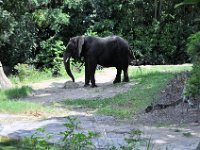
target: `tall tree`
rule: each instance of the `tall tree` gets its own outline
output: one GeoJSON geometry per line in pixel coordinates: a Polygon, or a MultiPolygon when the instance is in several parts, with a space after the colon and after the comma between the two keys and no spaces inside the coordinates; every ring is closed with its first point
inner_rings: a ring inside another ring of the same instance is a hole
{"type": "Polygon", "coordinates": [[[6,76],[4,72],[3,67],[1,61],[0,62],[0,89],[5,88],[11,88],[12,86],[11,82],[9,80],[6,76]]]}

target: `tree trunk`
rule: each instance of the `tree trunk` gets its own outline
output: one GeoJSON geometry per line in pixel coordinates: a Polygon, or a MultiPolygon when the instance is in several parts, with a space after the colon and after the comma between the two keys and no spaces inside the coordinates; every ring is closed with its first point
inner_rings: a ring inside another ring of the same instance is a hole
{"type": "Polygon", "coordinates": [[[160,0],[159,3],[159,21],[161,21],[162,8],[162,6],[163,0],[160,0]]]}
{"type": "Polygon", "coordinates": [[[158,4],[157,0],[154,0],[154,7],[155,5],[154,14],[154,19],[157,20],[157,17],[158,13],[157,15],[158,11],[158,4]]]}
{"type": "Polygon", "coordinates": [[[7,88],[11,88],[12,86],[11,82],[9,80],[6,76],[4,72],[3,67],[1,63],[1,60],[0,62],[0,89],[7,88]]]}

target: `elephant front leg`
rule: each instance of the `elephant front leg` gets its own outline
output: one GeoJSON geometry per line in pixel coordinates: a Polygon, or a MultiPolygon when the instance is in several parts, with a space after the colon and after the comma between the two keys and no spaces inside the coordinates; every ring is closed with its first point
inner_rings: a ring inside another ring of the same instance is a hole
{"type": "Polygon", "coordinates": [[[95,83],[95,72],[97,64],[95,60],[91,61],[89,63],[89,72],[92,86],[91,84],[91,87],[97,87],[97,85],[95,83]]]}
{"type": "Polygon", "coordinates": [[[117,68],[117,74],[115,80],[113,81],[114,85],[116,83],[120,83],[121,81],[121,73],[122,69],[121,68],[117,68]]]}
{"type": "Polygon", "coordinates": [[[90,79],[89,68],[87,60],[85,63],[85,83],[84,87],[86,87],[90,85],[90,83],[89,85],[90,79]]]}

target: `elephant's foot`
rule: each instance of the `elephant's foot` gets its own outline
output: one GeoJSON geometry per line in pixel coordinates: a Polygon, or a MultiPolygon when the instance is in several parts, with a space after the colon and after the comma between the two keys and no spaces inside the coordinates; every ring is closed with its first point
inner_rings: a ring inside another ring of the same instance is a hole
{"type": "Polygon", "coordinates": [[[129,82],[129,78],[125,78],[124,77],[123,82],[129,82]]]}
{"type": "Polygon", "coordinates": [[[83,87],[87,87],[91,85],[88,83],[83,85],[85,86],[83,87]]]}
{"type": "Polygon", "coordinates": [[[113,82],[113,84],[120,83],[122,81],[118,79],[115,79],[113,82]]]}
{"type": "Polygon", "coordinates": [[[93,88],[97,87],[99,87],[95,84],[90,86],[93,88]]]}

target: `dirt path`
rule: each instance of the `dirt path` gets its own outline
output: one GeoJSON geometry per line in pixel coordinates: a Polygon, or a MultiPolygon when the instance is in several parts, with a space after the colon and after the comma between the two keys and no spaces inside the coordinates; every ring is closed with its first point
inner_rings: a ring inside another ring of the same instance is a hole
{"type": "Polygon", "coordinates": [[[95,99],[100,99],[110,97],[112,97],[120,93],[123,93],[129,90],[135,83],[131,82],[129,83],[125,83],[117,84],[113,85],[112,83],[115,78],[116,73],[116,69],[112,68],[108,69],[105,69],[105,70],[101,72],[96,74],[96,82],[98,87],[96,88],[92,88],[90,87],[84,88],[84,78],[80,78],[76,79],[76,82],[74,83],[65,79],[61,80],[46,81],[39,83],[32,84],[31,86],[33,89],[33,95],[30,96],[24,99],[26,101],[38,102],[43,103],[56,102],[68,99],[88,99],[86,100],[95,99]]]}
{"type": "MultiPolygon", "coordinates": [[[[200,138],[200,127],[197,122],[197,124],[188,124],[181,127],[173,126],[157,127],[154,125],[145,125],[140,122],[135,121],[134,119],[130,121],[120,121],[115,118],[111,116],[104,116],[96,115],[93,111],[85,110],[71,110],[66,113],[65,116],[78,117],[81,124],[77,131],[80,132],[86,132],[89,130],[99,133],[100,137],[96,139],[92,139],[97,148],[104,149],[108,148],[111,144],[119,148],[119,146],[125,144],[124,138],[128,137],[132,129],[138,129],[145,133],[142,136],[143,139],[150,139],[154,150],[195,150],[199,142],[200,138]]],[[[33,84],[34,94],[24,99],[26,101],[45,103],[57,102],[68,99],[75,99],[79,98],[87,100],[95,99],[99,99],[107,97],[111,97],[117,94],[128,91],[132,87],[136,84],[132,82],[123,84],[113,85],[112,82],[115,76],[115,70],[111,69],[107,69],[100,73],[97,73],[96,77],[98,88],[83,88],[84,78],[81,78],[76,81],[76,84],[69,82],[66,83],[66,88],[62,88],[65,84],[66,80],[52,81],[47,81],[39,83],[33,84]]],[[[60,132],[66,130],[63,124],[67,122],[63,116],[59,116],[46,118],[39,118],[31,116],[21,115],[0,114],[0,135],[12,137],[17,138],[31,135],[35,132],[37,128],[41,127],[45,128],[47,132],[55,133],[56,134],[60,132]]],[[[56,136],[52,141],[58,141],[62,136],[56,136]]],[[[139,148],[141,149],[145,149],[145,146],[139,148]]]]}

